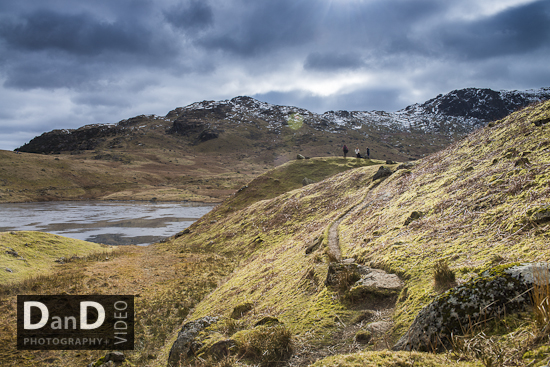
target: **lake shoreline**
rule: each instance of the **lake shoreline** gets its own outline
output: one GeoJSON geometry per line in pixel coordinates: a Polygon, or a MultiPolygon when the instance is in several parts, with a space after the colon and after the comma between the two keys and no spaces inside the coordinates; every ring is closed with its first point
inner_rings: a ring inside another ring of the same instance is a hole
{"type": "Polygon", "coordinates": [[[17,203],[0,203],[0,231],[33,231],[44,232],[96,243],[111,245],[149,245],[175,235],[215,208],[219,204],[186,201],[178,202],[94,200],[83,201],[73,200],[65,201],[52,201],[17,203]]]}

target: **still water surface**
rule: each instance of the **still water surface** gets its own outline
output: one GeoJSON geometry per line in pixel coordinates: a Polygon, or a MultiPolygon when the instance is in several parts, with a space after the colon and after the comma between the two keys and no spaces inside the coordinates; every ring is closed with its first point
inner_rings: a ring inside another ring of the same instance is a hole
{"type": "Polygon", "coordinates": [[[42,202],[33,203],[0,204],[0,232],[29,230],[47,232],[81,240],[112,245],[147,245],[173,235],[186,228],[199,218],[209,212],[215,206],[210,204],[183,202],[184,203],[119,202],[42,202]]]}

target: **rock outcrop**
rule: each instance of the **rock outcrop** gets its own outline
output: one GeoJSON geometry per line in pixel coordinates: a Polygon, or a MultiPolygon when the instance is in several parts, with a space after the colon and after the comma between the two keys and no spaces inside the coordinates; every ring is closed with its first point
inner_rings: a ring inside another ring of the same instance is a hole
{"type": "Polygon", "coordinates": [[[530,290],[534,283],[533,272],[548,272],[548,263],[540,264],[515,264],[498,266],[482,273],[480,277],[474,279],[462,285],[449,290],[439,296],[430,304],[420,311],[409,329],[394,346],[393,350],[406,350],[433,351],[449,345],[451,341],[451,335],[461,335],[473,323],[507,314],[523,311],[531,302],[530,290]]]}
{"type": "Polygon", "coordinates": [[[178,366],[180,359],[191,355],[199,349],[199,347],[194,345],[193,344],[195,337],[205,328],[218,321],[217,317],[207,316],[196,320],[185,323],[180,331],[176,340],[170,350],[168,360],[168,366],[178,366]]]}
{"type": "Polygon", "coordinates": [[[375,301],[390,297],[396,297],[404,285],[403,281],[396,275],[388,273],[380,269],[376,269],[354,263],[346,263],[345,260],[340,263],[330,263],[325,284],[332,287],[340,288],[341,290],[346,289],[345,293],[345,297],[353,302],[361,300],[366,300],[375,301]]]}
{"type": "Polygon", "coordinates": [[[382,166],[381,165],[378,171],[377,171],[373,177],[372,176],[373,181],[378,179],[390,176],[393,173],[392,170],[386,167],[382,166]]]}

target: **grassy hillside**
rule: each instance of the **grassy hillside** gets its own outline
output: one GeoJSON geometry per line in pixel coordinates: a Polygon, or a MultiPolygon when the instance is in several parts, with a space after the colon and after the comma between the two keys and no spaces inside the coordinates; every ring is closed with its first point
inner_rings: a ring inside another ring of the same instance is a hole
{"type": "Polygon", "coordinates": [[[112,247],[50,234],[38,232],[23,231],[21,232],[0,232],[0,284],[6,284],[20,281],[26,278],[41,274],[42,275],[53,272],[55,267],[61,262],[67,262],[79,258],[85,257],[95,253],[108,253],[112,251],[112,247]]]}
{"type": "MultiPolygon", "coordinates": [[[[17,294],[141,294],[136,300],[136,317],[139,321],[136,330],[136,350],[126,354],[133,366],[165,365],[171,337],[188,313],[201,299],[218,285],[238,264],[239,254],[226,255],[177,248],[167,243],[145,247],[124,246],[108,256],[87,256],[62,264],[55,263],[52,273],[33,274],[23,280],[11,282],[9,286],[0,289],[0,327],[4,331],[0,351],[0,365],[37,366],[58,365],[62,366],[85,365],[100,358],[105,353],[92,351],[86,352],[62,352],[54,351],[32,352],[16,351],[12,341],[15,336],[15,303],[17,294]]],[[[356,166],[369,165],[371,161],[338,158],[334,159],[292,161],[272,173],[284,183],[277,190],[300,187],[304,175],[317,180],[356,166]]],[[[4,234],[10,238],[9,246],[18,250],[33,239],[46,236],[57,244],[57,236],[36,233],[16,232],[16,235],[4,234]],[[16,244],[12,239],[19,239],[16,244]]],[[[248,183],[249,188],[259,188],[263,181],[261,177],[248,183]]],[[[236,195],[231,199],[232,205],[243,205],[243,197],[236,195]]],[[[60,251],[57,257],[71,255],[77,251],[60,251]]],[[[48,257],[45,253],[32,252],[36,256],[48,257]]],[[[27,256],[28,251],[20,250],[21,255],[27,256]]],[[[254,200],[261,200],[262,196],[256,196],[254,200]]],[[[272,191],[268,195],[277,195],[272,191]]]]}
{"type": "MultiPolygon", "coordinates": [[[[445,260],[462,283],[492,265],[521,261],[549,261],[550,253],[548,246],[550,175],[550,125],[539,123],[550,118],[550,103],[544,103],[523,110],[474,133],[466,139],[423,160],[415,168],[400,170],[381,182],[371,180],[376,167],[362,167],[334,176],[319,183],[289,192],[270,200],[258,201],[246,208],[228,213],[222,205],[194,225],[190,233],[167,245],[176,249],[211,252],[240,258],[239,265],[231,277],[197,306],[192,318],[208,315],[230,316],[236,306],[251,303],[254,309],[240,321],[245,329],[265,315],[277,317],[293,332],[299,345],[315,345],[320,350],[336,336],[341,337],[361,311],[340,299],[337,291],[326,287],[323,283],[327,273],[326,234],[329,225],[348,210],[353,211],[340,225],[340,245],[344,259],[354,257],[359,263],[385,269],[399,275],[407,284],[396,305],[391,332],[386,335],[388,347],[406,330],[419,310],[437,296],[431,269],[440,260],[445,260]],[[304,250],[320,236],[324,237],[318,250],[307,256],[304,250]],[[418,212],[419,218],[405,225],[413,212],[418,212]]],[[[523,339],[524,346],[536,347],[531,339],[523,339]]],[[[516,356],[520,361],[522,353],[516,350],[516,356]]],[[[381,348],[380,343],[366,348],[381,348]]],[[[347,341],[353,345],[353,336],[347,341]]]]}
{"type": "Polygon", "coordinates": [[[484,323],[451,353],[391,352],[391,346],[404,333],[418,312],[443,290],[434,285],[433,268],[443,259],[461,284],[491,266],[519,261],[549,261],[550,189],[550,101],[524,109],[409,167],[386,166],[394,172],[387,178],[372,179],[381,166],[367,161],[321,159],[296,161],[262,175],[180,234],[163,243],[143,248],[128,247],[108,261],[87,260],[64,265],[63,271],[34,288],[16,288],[13,293],[3,295],[0,310],[4,340],[0,362],[9,365],[47,365],[49,359],[62,366],[90,363],[104,354],[97,352],[18,352],[8,345],[13,329],[15,292],[45,292],[142,294],[136,304],[138,322],[136,351],[127,353],[127,366],[166,366],[169,351],[183,322],[206,316],[219,316],[221,320],[200,334],[202,345],[195,351],[202,359],[190,359],[182,365],[207,367],[236,365],[343,366],[375,365],[380,366],[542,366],[550,356],[547,345],[549,332],[536,323],[530,313],[484,323]],[[366,299],[356,299],[345,288],[353,279],[345,273],[328,286],[325,281],[335,258],[328,250],[329,227],[338,222],[339,246],[343,258],[396,274],[406,283],[397,298],[373,289],[366,299]],[[214,362],[205,352],[216,343],[228,340],[235,342],[235,354],[214,362]],[[301,187],[301,181],[305,176],[318,182],[301,187]],[[69,289],[61,279],[75,279],[69,289]]]}
{"type": "Polygon", "coordinates": [[[67,154],[48,155],[25,153],[18,154],[7,151],[0,151],[0,202],[11,202],[96,199],[100,200],[129,200],[190,201],[217,202],[221,201],[251,179],[269,168],[264,164],[236,160],[232,157],[214,157],[210,154],[195,155],[180,151],[164,151],[157,149],[140,149],[115,153],[108,151],[88,151],[77,155],[67,154]]]}

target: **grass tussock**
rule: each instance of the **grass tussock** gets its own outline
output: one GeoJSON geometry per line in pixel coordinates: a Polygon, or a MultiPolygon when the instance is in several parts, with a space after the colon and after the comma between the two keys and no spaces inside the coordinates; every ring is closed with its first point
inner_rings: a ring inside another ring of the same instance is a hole
{"type": "Polygon", "coordinates": [[[447,261],[441,259],[436,262],[434,266],[433,274],[434,280],[434,285],[436,289],[441,290],[446,290],[451,288],[456,285],[456,275],[454,271],[450,268],[447,261]]]}
{"type": "Polygon", "coordinates": [[[534,269],[533,274],[534,281],[532,293],[533,309],[535,319],[538,326],[543,334],[550,334],[550,270],[547,265],[545,266],[540,266],[534,269]]]}
{"type": "Polygon", "coordinates": [[[248,359],[263,366],[268,366],[282,364],[292,353],[292,332],[282,324],[276,324],[274,325],[262,325],[249,330],[245,330],[237,333],[233,336],[237,342],[239,349],[239,353],[243,358],[248,359]]]}

